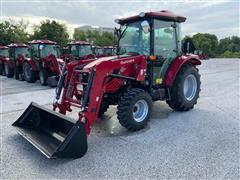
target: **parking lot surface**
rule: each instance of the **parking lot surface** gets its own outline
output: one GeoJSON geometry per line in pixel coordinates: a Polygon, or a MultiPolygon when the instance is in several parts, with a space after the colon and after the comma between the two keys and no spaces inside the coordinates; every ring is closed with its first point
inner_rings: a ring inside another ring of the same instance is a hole
{"type": "MultiPolygon", "coordinates": [[[[203,64],[199,68],[201,76],[201,90],[200,97],[197,104],[193,110],[186,112],[175,112],[170,109],[165,102],[155,102],[152,118],[148,126],[143,130],[137,132],[131,133],[121,127],[116,118],[116,107],[112,106],[109,110],[93,128],[92,132],[88,139],[89,150],[84,157],[79,159],[48,159],[29,143],[19,135],[11,125],[22,113],[32,100],[46,107],[51,108],[51,104],[54,98],[54,89],[41,86],[39,82],[31,84],[0,76],[1,86],[1,117],[0,121],[1,145],[1,170],[0,178],[19,178],[23,179],[44,178],[69,178],[92,179],[130,179],[134,178],[139,179],[153,178],[157,179],[162,178],[175,178],[240,179],[240,148],[239,101],[240,93],[239,89],[240,77],[239,79],[240,59],[211,59],[203,61],[203,64]]],[[[77,109],[72,113],[67,115],[76,118],[77,109]]]]}

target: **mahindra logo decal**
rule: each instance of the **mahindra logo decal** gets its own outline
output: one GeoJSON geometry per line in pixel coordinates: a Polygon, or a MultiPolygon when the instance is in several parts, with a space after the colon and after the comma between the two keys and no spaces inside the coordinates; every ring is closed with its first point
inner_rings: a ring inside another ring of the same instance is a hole
{"type": "Polygon", "coordinates": [[[134,59],[129,59],[131,60],[121,61],[120,64],[125,64],[134,62],[134,59]]]}

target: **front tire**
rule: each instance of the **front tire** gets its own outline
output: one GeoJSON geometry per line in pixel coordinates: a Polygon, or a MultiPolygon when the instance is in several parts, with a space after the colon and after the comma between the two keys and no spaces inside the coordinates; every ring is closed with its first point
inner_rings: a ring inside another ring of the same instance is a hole
{"type": "Polygon", "coordinates": [[[131,131],[136,131],[144,128],[147,124],[149,120],[151,115],[152,105],[152,99],[150,95],[143,90],[141,89],[136,88],[134,89],[128,90],[122,97],[119,102],[118,104],[117,111],[117,116],[119,120],[119,123],[126,128],[131,131]]]}
{"type": "Polygon", "coordinates": [[[4,75],[4,68],[3,64],[0,64],[0,75],[4,75]]]}
{"type": "Polygon", "coordinates": [[[32,83],[36,82],[37,78],[36,77],[36,72],[32,70],[31,66],[27,63],[25,62],[23,65],[23,70],[24,78],[27,82],[32,83]]]}
{"type": "Polygon", "coordinates": [[[6,61],[4,64],[4,69],[5,73],[8,78],[12,78],[14,75],[14,69],[9,67],[8,63],[6,61]]]}
{"type": "Polygon", "coordinates": [[[47,70],[45,69],[41,69],[39,75],[39,77],[41,85],[46,86],[47,84],[47,80],[49,76],[49,74],[47,70]]]}
{"type": "Polygon", "coordinates": [[[18,80],[19,80],[20,76],[20,67],[16,66],[14,70],[15,79],[18,80]]]}
{"type": "Polygon", "coordinates": [[[200,90],[200,86],[201,82],[200,81],[200,76],[196,67],[190,64],[187,64],[182,67],[178,73],[176,78],[171,89],[170,90],[171,99],[165,102],[174,110],[177,111],[187,111],[193,108],[196,103],[199,96],[200,90]]]}

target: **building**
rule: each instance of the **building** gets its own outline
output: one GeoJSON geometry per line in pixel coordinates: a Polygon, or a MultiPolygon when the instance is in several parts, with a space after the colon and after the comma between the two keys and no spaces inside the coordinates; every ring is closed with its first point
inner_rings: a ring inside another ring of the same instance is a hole
{"type": "Polygon", "coordinates": [[[103,27],[93,26],[85,25],[83,26],[82,26],[75,28],[75,31],[82,31],[87,32],[88,30],[93,31],[98,31],[101,35],[103,32],[107,32],[114,33],[114,28],[107,27],[103,27]]]}

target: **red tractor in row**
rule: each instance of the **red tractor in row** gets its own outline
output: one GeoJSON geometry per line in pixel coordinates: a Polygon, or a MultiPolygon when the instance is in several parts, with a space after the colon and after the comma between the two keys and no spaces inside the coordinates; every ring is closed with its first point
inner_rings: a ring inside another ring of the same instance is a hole
{"type": "Polygon", "coordinates": [[[181,48],[180,25],[186,18],[168,11],[160,11],[156,12],[148,12],[126,18],[115,20],[121,26],[115,32],[118,38],[117,56],[112,56],[69,63],[64,65],[62,73],[56,89],[56,100],[53,106],[54,111],[42,107],[33,102],[13,125],[23,137],[32,143],[38,149],[49,158],[58,157],[67,157],[76,158],[81,157],[87,152],[87,137],[90,133],[91,127],[96,121],[100,115],[107,111],[109,105],[117,105],[117,116],[120,124],[130,131],[136,131],[144,128],[150,120],[153,101],[165,101],[174,111],[187,111],[192,109],[197,102],[200,90],[200,77],[199,72],[196,66],[202,64],[197,55],[184,55],[181,48]],[[67,111],[72,111],[72,107],[80,108],[77,120],[70,119],[65,115],[67,111]]]}
{"type": "Polygon", "coordinates": [[[20,77],[20,72],[18,67],[21,62],[22,61],[26,58],[29,58],[30,54],[29,56],[28,46],[25,44],[15,43],[17,44],[12,44],[8,45],[9,49],[9,56],[8,60],[5,61],[5,75],[10,78],[14,77],[15,75],[15,79],[19,79],[20,77]]]}
{"type": "Polygon", "coordinates": [[[70,57],[68,58],[72,61],[77,61],[82,60],[95,58],[95,57],[92,47],[90,43],[85,41],[72,41],[68,43],[68,50],[70,57]]]}
{"type": "Polygon", "coordinates": [[[103,55],[106,56],[111,56],[116,55],[116,47],[112,46],[104,46],[103,49],[103,55]]]}
{"type": "Polygon", "coordinates": [[[8,48],[7,46],[1,46],[0,44],[0,75],[6,75],[5,72],[5,64],[6,64],[5,62],[9,59],[9,55],[8,48]]]}
{"type": "Polygon", "coordinates": [[[55,42],[47,40],[34,40],[28,43],[28,49],[29,53],[28,56],[22,57],[23,58],[18,58],[16,62],[16,72],[19,72],[21,79],[31,83],[36,82],[39,78],[42,85],[47,85],[47,82],[48,78],[54,75],[59,75],[60,73],[60,65],[58,65],[64,62],[59,58],[60,54],[59,53],[59,49],[55,42]]]}
{"type": "Polygon", "coordinates": [[[92,46],[92,49],[93,53],[97,58],[104,57],[103,50],[103,48],[99,46],[92,46]]]}

